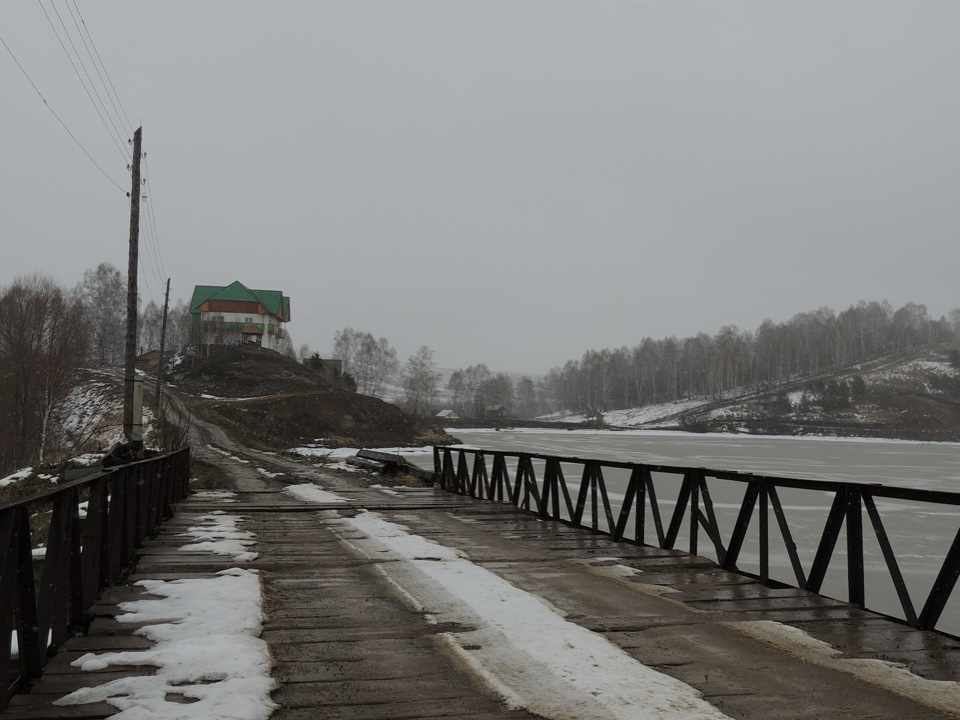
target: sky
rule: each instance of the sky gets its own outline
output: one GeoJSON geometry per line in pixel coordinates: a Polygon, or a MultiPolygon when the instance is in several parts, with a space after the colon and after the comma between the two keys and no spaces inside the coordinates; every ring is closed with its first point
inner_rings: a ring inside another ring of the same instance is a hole
{"type": "Polygon", "coordinates": [[[70,288],[101,261],[127,268],[130,129],[142,124],[147,178],[140,289],[144,301],[162,302],[164,280],[171,277],[171,297],[189,301],[194,285],[242,282],[252,288],[281,290],[291,298],[293,344],[328,354],[336,331],[347,326],[388,339],[403,359],[426,344],[442,369],[485,363],[494,371],[541,374],[592,349],[636,345],[645,337],[685,337],[731,325],[748,330],[826,306],[838,312],[863,299],[924,303],[935,318],[959,306],[960,96],[958,92],[960,5],[952,2],[707,2],[524,0],[369,2],[230,2],[41,0],[0,5],[0,83],[4,90],[0,151],[1,287],[24,275],[42,271],[70,288]],[[123,109],[115,112],[74,23],[80,16],[123,109]],[[101,91],[106,122],[80,82],[87,71],[101,91]],[[73,39],[85,64],[75,72],[62,46],[73,39]]]}

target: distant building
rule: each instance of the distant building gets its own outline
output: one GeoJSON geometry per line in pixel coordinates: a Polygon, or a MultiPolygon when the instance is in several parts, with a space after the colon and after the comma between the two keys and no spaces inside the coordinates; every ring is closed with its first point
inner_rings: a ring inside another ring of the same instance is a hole
{"type": "Polygon", "coordinates": [[[490,419],[495,419],[502,420],[506,417],[507,411],[506,406],[500,404],[484,407],[484,417],[490,419]]]}
{"type": "Polygon", "coordinates": [[[329,359],[321,358],[318,353],[314,353],[312,357],[303,358],[303,364],[321,372],[333,379],[340,379],[343,373],[341,359],[329,359]]]}
{"type": "Polygon", "coordinates": [[[190,304],[193,327],[198,344],[224,344],[253,343],[272,350],[277,350],[281,340],[286,338],[285,324],[290,321],[290,299],[279,290],[251,290],[238,281],[226,286],[196,286],[190,304]]]}
{"type": "Polygon", "coordinates": [[[459,417],[454,410],[450,409],[442,410],[436,414],[435,418],[450,420],[459,419],[459,417]]]}
{"type": "Polygon", "coordinates": [[[585,417],[585,424],[594,427],[603,427],[605,424],[605,420],[603,414],[597,410],[590,410],[585,417]]]}

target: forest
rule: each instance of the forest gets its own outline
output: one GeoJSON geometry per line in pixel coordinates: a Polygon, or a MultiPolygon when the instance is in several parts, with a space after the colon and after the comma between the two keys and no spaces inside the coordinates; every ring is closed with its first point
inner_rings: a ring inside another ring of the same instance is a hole
{"type": "Polygon", "coordinates": [[[837,314],[827,307],[797,315],[782,324],[766,320],[753,332],[743,331],[734,326],[723,327],[714,335],[701,334],[686,338],[644,339],[634,347],[586,351],[581,358],[549,370],[539,387],[540,412],[624,409],[691,398],[717,398],[727,392],[771,389],[791,381],[829,373],[881,356],[960,340],[960,310],[952,310],[947,317],[932,320],[923,304],[908,303],[895,311],[887,302],[862,301],[837,314]]]}

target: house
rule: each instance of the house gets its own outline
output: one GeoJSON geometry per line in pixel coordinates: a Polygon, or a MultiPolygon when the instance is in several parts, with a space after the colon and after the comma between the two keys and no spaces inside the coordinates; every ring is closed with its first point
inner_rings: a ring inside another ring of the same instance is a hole
{"type": "Polygon", "coordinates": [[[605,424],[605,420],[603,414],[598,410],[591,410],[586,414],[584,424],[593,427],[603,427],[605,424]]]}
{"type": "Polygon", "coordinates": [[[314,353],[313,356],[304,358],[302,362],[305,365],[319,371],[332,379],[340,379],[343,373],[342,362],[340,359],[331,359],[321,358],[318,353],[314,353]]]}
{"type": "Polygon", "coordinates": [[[435,417],[440,419],[451,420],[460,419],[453,409],[446,409],[436,413],[435,417]]]}
{"type": "Polygon", "coordinates": [[[505,406],[501,404],[486,406],[484,409],[484,418],[493,419],[502,420],[506,418],[507,410],[505,406]]]}
{"type": "Polygon", "coordinates": [[[286,338],[285,323],[290,322],[290,299],[279,290],[260,290],[250,289],[238,281],[226,286],[196,286],[190,304],[190,310],[194,332],[199,344],[236,344],[246,342],[254,343],[268,349],[277,350],[281,340],[286,338]]]}

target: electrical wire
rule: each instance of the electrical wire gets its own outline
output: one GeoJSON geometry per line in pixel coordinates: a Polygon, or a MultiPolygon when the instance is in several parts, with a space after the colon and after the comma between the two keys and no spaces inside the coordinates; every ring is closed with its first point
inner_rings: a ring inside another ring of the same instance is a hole
{"type": "Polygon", "coordinates": [[[90,45],[84,39],[84,45],[93,63],[101,83],[105,90],[109,89],[106,93],[120,124],[125,128],[127,136],[132,136],[133,124],[128,117],[110,76],[77,4],[76,0],[72,0],[73,4],[73,10],[67,5],[78,31],[82,25],[81,39],[86,35],[90,45]],[[80,20],[80,25],[77,25],[77,16],[80,20]],[[107,82],[103,82],[105,74],[107,82]],[[119,118],[122,111],[123,119],[119,118]],[[89,51],[92,46],[93,54],[89,51]],[[97,59],[93,58],[94,53],[97,59]]]}
{"type": "Polygon", "coordinates": [[[144,174],[148,191],[148,202],[147,204],[149,223],[152,229],[153,245],[160,274],[159,278],[161,282],[166,275],[161,249],[159,232],[157,227],[155,213],[154,209],[155,205],[155,197],[151,179],[147,162],[146,154],[144,154],[143,162],[144,174]]]}
{"type": "Polygon", "coordinates": [[[58,19],[80,65],[83,69],[100,104],[95,101],[81,75],[76,63],[71,55],[41,0],[37,0],[48,22],[86,94],[105,129],[122,155],[125,159],[128,153],[124,147],[124,134],[120,133],[111,119],[109,124],[113,125],[112,133],[104,114],[106,108],[96,89],[69,33],[56,6],[51,2],[51,6],[58,19]]]}
{"type": "MultiPolygon", "coordinates": [[[[54,1],[50,0],[51,7],[73,52],[71,53],[42,1],[37,1],[83,88],[106,130],[126,161],[130,161],[127,151],[124,147],[124,132],[130,133],[131,123],[118,93],[75,0],[64,0],[76,30],[112,109],[112,114],[104,101],[64,20],[54,1]],[[78,63],[87,79],[85,83],[78,67],[78,63]]],[[[146,242],[141,243],[142,252],[138,254],[138,273],[152,301],[156,302],[153,287],[154,279],[162,287],[165,281],[163,264],[152,194],[144,153],[142,183],[151,191],[141,193],[141,215],[145,216],[139,225],[146,242]]],[[[5,41],[0,37],[1,42],[43,102],[74,141],[99,171],[116,187],[128,196],[128,207],[132,200],[131,193],[127,192],[109,176],[80,142],[50,105],[5,41]]]]}
{"type": "Polygon", "coordinates": [[[9,54],[47,108],[53,115],[74,142],[81,150],[101,174],[112,184],[122,192],[126,192],[96,161],[70,130],[65,123],[48,102],[3,38],[0,35],[0,41],[9,54]]]}

